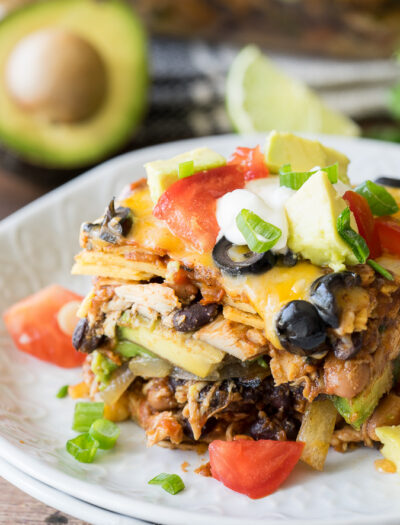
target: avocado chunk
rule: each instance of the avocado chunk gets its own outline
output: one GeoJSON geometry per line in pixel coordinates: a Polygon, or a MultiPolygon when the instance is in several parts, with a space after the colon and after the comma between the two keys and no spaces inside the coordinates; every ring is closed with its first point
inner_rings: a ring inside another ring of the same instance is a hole
{"type": "Polygon", "coordinates": [[[205,377],[211,373],[220,364],[226,354],[208,344],[191,338],[191,334],[179,333],[163,327],[159,321],[151,324],[138,324],[131,327],[119,326],[117,329],[117,336],[120,341],[124,340],[133,342],[149,350],[160,357],[169,361],[175,365],[188,371],[200,377],[205,377]]]}
{"type": "MultiPolygon", "coordinates": [[[[337,219],[340,214],[347,206],[346,202],[341,198],[334,188],[325,172],[319,171],[310,177],[296,193],[287,200],[285,207],[289,225],[288,247],[295,253],[300,253],[304,258],[308,259],[317,266],[329,266],[335,271],[345,270],[345,264],[354,265],[358,262],[350,247],[339,235],[337,229],[337,219]]],[[[351,214],[351,225],[354,230],[358,231],[353,214],[351,214]]]]}
{"type": "Polygon", "coordinates": [[[365,390],[355,397],[351,399],[347,399],[339,396],[332,396],[332,400],[336,408],[348,424],[352,425],[358,431],[365,421],[372,415],[382,396],[389,392],[393,385],[394,373],[394,368],[393,361],[387,365],[382,374],[375,379],[365,390]]]}
{"type": "Polygon", "coordinates": [[[202,147],[186,152],[169,159],[153,161],[145,164],[146,173],[152,201],[155,205],[161,196],[172,184],[178,180],[178,172],[179,164],[188,161],[193,161],[194,167],[194,173],[204,170],[215,168],[226,164],[226,159],[221,155],[206,147],[202,147]]]}
{"type": "Polygon", "coordinates": [[[141,24],[128,4],[120,0],[109,0],[102,2],[91,0],[43,0],[22,7],[3,20],[0,26],[0,141],[20,158],[32,164],[50,168],[65,169],[82,167],[99,161],[118,149],[128,140],[144,113],[148,86],[146,38],[141,24]]]}
{"type": "Polygon", "coordinates": [[[384,445],[380,451],[385,458],[391,461],[396,465],[396,469],[399,474],[400,472],[400,426],[383,426],[375,429],[375,432],[379,439],[384,445]]]}
{"type": "Polygon", "coordinates": [[[278,173],[280,167],[286,164],[290,164],[293,171],[297,171],[301,172],[308,171],[317,166],[323,168],[338,162],[339,166],[338,177],[343,183],[349,184],[349,179],[347,175],[347,168],[350,160],[343,154],[316,141],[300,137],[290,133],[282,132],[272,131],[267,138],[265,149],[265,158],[267,166],[272,173],[278,173]]]}

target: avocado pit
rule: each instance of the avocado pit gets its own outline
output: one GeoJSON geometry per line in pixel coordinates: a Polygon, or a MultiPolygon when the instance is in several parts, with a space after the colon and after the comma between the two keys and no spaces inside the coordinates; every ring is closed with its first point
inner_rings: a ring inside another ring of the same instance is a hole
{"type": "Polygon", "coordinates": [[[21,39],[9,54],[5,69],[5,81],[8,93],[16,105],[25,111],[32,113],[50,122],[67,123],[75,123],[90,118],[99,110],[107,95],[107,72],[103,59],[91,43],[77,34],[62,28],[52,28],[34,32],[21,39]]]}

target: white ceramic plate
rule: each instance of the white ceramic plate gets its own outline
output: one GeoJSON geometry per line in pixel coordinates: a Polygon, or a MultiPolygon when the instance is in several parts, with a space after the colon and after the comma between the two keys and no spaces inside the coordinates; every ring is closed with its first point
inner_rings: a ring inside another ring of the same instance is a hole
{"type": "MultiPolygon", "coordinates": [[[[31,477],[14,467],[3,459],[0,459],[0,476],[31,496],[54,508],[93,525],[151,525],[146,522],[111,512],[99,507],[84,502],[57,490],[31,477]]],[[[16,509],[16,515],[20,510],[16,509]]]]}
{"type": "MultiPolygon", "coordinates": [[[[170,525],[201,525],[259,524],[266,521],[271,525],[284,523],[367,524],[398,524],[400,519],[399,476],[378,474],[374,469],[373,462],[380,454],[370,449],[343,455],[331,451],[324,473],[315,473],[300,464],[288,481],[274,495],[255,501],[230,491],[217,481],[194,474],[192,470],[206,460],[193,453],[145,447],[144,433],[132,423],[124,423],[118,446],[89,465],[80,464],[64,451],[65,441],[74,435],[70,430],[74,403],[69,399],[56,399],[55,394],[61,385],[79,380],[79,371],[64,370],[38,361],[15,350],[2,326],[0,341],[0,455],[20,470],[42,482],[92,504],[129,516],[170,525]],[[173,472],[181,474],[188,489],[172,497],[157,486],[148,486],[147,481],[160,472],[173,472]],[[190,464],[188,473],[183,473],[180,466],[184,460],[190,464]]],[[[220,136],[167,144],[131,153],[108,162],[44,197],[0,223],[0,309],[52,282],[57,282],[84,294],[90,286],[89,279],[69,276],[74,253],[78,251],[78,231],[80,222],[98,217],[112,196],[117,194],[125,184],[144,175],[143,162],[165,158],[205,144],[228,156],[237,145],[254,145],[265,142],[264,136],[245,137],[220,136]]],[[[400,147],[393,145],[364,140],[324,137],[323,142],[344,152],[352,159],[350,170],[353,182],[383,174],[392,175],[400,172],[400,147]]]]}

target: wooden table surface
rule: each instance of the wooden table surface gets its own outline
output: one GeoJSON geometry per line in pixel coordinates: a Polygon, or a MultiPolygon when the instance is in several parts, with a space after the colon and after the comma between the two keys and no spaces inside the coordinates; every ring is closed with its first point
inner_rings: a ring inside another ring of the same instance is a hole
{"type": "MultiPolygon", "coordinates": [[[[86,525],[82,521],[69,516],[45,505],[24,493],[0,477],[0,525],[37,525],[41,524],[56,525],[86,525]]],[[[21,176],[7,170],[0,168],[0,219],[1,219],[37,198],[56,186],[55,182],[41,180],[40,178],[32,179],[27,176],[21,176]]]]}

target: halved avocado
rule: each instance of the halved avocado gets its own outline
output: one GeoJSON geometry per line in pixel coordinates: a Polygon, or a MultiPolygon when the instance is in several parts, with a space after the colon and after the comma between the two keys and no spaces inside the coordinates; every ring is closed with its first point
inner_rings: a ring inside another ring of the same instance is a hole
{"type": "Polygon", "coordinates": [[[121,0],[42,0],[16,10],[0,22],[0,142],[8,148],[33,164],[47,167],[67,169],[93,164],[117,150],[130,136],[145,111],[148,80],[147,69],[147,42],[142,26],[129,5],[121,0]]]}

